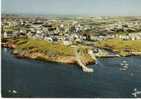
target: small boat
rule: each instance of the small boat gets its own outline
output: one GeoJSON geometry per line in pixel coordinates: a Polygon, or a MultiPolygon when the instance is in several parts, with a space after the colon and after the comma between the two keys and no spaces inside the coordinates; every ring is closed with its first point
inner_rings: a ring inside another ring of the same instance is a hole
{"type": "Polygon", "coordinates": [[[134,88],[135,93],[137,90],[137,88],[134,88]]]}
{"type": "Polygon", "coordinates": [[[8,90],[9,93],[17,94],[17,91],[15,90],[8,90]]]}
{"type": "Polygon", "coordinates": [[[121,63],[119,64],[122,66],[125,64],[121,63]]]}
{"type": "Polygon", "coordinates": [[[123,63],[127,63],[127,61],[123,61],[123,63]]]}
{"type": "Polygon", "coordinates": [[[15,94],[18,92],[15,90],[11,91],[15,94]]]}
{"type": "Polygon", "coordinates": [[[127,62],[128,61],[123,61],[123,62],[119,64],[121,65],[128,65],[127,62]]]}
{"type": "Polygon", "coordinates": [[[128,66],[126,65],[122,67],[128,69],[128,66]]]}
{"type": "Polygon", "coordinates": [[[13,91],[9,90],[7,91],[10,93],[13,91]]]}
{"type": "Polygon", "coordinates": [[[124,71],[128,69],[128,65],[127,61],[123,61],[123,62],[119,64],[123,67],[121,68],[119,69],[124,71]]]}
{"type": "Polygon", "coordinates": [[[128,69],[125,68],[120,68],[120,70],[124,71],[128,69]]]}

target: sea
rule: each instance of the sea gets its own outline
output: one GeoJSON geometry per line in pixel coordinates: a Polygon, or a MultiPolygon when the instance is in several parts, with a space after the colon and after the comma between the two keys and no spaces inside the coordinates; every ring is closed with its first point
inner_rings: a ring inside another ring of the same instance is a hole
{"type": "Polygon", "coordinates": [[[1,69],[2,73],[1,77],[2,77],[1,89],[2,97],[30,97],[35,98],[33,97],[48,98],[135,98],[133,97],[141,98],[141,94],[136,94],[136,96],[132,94],[136,92],[136,90],[141,91],[141,57],[139,56],[122,57],[108,58],[99,58],[97,59],[97,63],[95,64],[90,65],[90,67],[94,69],[94,72],[90,73],[83,72],[79,66],[78,65],[66,64],[56,63],[50,62],[46,62],[34,60],[29,59],[17,58],[12,54],[12,50],[7,48],[2,48],[1,51],[1,64],[2,62],[1,69]],[[124,62],[125,60],[128,65],[128,69],[124,70],[120,69],[122,68],[121,64],[124,62]]]}

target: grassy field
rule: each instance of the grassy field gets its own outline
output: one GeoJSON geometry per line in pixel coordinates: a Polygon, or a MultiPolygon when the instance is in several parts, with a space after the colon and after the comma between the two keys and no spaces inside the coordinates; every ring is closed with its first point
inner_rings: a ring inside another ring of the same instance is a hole
{"type": "Polygon", "coordinates": [[[116,52],[123,56],[126,56],[128,53],[133,52],[141,52],[141,40],[137,40],[131,41],[133,40],[128,40],[124,41],[126,40],[114,39],[108,39],[110,40],[106,40],[97,42],[96,46],[98,46],[100,48],[104,48],[111,49],[116,52]]]}
{"type": "MultiPolygon", "coordinates": [[[[61,43],[50,43],[44,40],[27,39],[20,39],[22,38],[14,40],[15,45],[16,43],[16,48],[15,50],[19,52],[17,53],[23,53],[21,52],[26,51],[28,53],[38,53],[36,52],[42,53],[48,56],[56,58],[54,57],[59,56],[64,56],[62,57],[69,56],[73,56],[75,59],[75,47],[67,46],[66,46],[61,43]]],[[[80,51],[80,56],[82,57],[80,57],[83,62],[83,63],[87,64],[88,63],[94,62],[94,61],[90,56],[88,53],[88,47],[80,45],[76,46],[78,47],[80,51]]],[[[45,57],[39,59],[45,60],[44,58],[45,57]]]]}
{"type": "Polygon", "coordinates": [[[70,56],[74,54],[73,50],[72,48],[68,46],[64,46],[64,45],[59,43],[55,43],[53,44],[43,40],[26,39],[17,39],[15,43],[16,43],[16,46],[17,44],[16,50],[21,51],[19,50],[23,51],[21,50],[27,50],[31,52],[40,52],[47,53],[49,56],[49,54],[54,55],[70,55],[70,56]]]}

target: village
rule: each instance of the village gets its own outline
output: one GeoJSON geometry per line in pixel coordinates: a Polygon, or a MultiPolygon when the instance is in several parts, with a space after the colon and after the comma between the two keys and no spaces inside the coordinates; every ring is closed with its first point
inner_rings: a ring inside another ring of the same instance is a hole
{"type": "MultiPolygon", "coordinates": [[[[27,16],[7,15],[3,15],[2,18],[2,39],[17,38],[22,38],[22,37],[34,39],[47,41],[51,43],[60,43],[65,45],[66,46],[72,45],[76,45],[78,44],[87,46],[92,47],[94,55],[97,56],[104,57],[111,56],[121,56],[113,51],[109,53],[109,52],[109,48],[107,48],[106,49],[108,49],[108,52],[104,48],[108,45],[106,45],[102,47],[96,46],[96,43],[100,41],[110,40],[111,39],[115,40],[116,39],[120,39],[124,41],[129,40],[127,41],[141,40],[141,17],[56,17],[36,16],[27,16]]],[[[123,50],[130,49],[125,47],[123,50]]],[[[111,46],[110,49],[112,49],[113,50],[111,46]]]]}
{"type": "MultiPolygon", "coordinates": [[[[66,45],[73,44],[71,43],[77,42],[94,41],[117,38],[125,40],[140,40],[141,38],[141,33],[140,26],[141,28],[141,23],[139,20],[128,22],[125,21],[116,23],[114,22],[111,24],[105,23],[105,25],[103,25],[103,19],[95,19],[95,24],[98,24],[99,22],[99,25],[93,25],[89,24],[89,21],[86,23],[83,19],[77,18],[72,19],[74,18],[62,19],[56,18],[56,19],[45,17],[29,17],[11,16],[3,16],[2,19],[2,36],[3,38],[7,38],[16,37],[25,36],[29,38],[46,40],[50,42],[62,42],[66,45]],[[100,24],[99,20],[101,20],[101,24],[100,24]]],[[[86,20],[91,20],[89,19],[84,19],[86,20]]],[[[92,17],[91,21],[93,19],[92,17]]],[[[111,20],[110,17],[109,20],[111,20]]]]}

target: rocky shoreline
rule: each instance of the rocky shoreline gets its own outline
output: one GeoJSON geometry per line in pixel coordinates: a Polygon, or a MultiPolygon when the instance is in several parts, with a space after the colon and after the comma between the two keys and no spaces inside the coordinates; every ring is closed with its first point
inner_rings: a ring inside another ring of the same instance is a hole
{"type": "MultiPolygon", "coordinates": [[[[36,59],[38,58],[39,60],[39,57],[44,60],[57,62],[64,63],[73,64],[77,64],[77,63],[74,56],[64,56],[67,58],[63,58],[65,57],[63,56],[49,57],[43,53],[28,53],[25,51],[21,52],[23,53],[18,53],[18,51],[14,50],[16,47],[16,45],[10,42],[9,44],[9,42],[3,43],[2,41],[2,47],[7,48],[13,49],[13,53],[16,57],[21,58],[27,58],[36,59]]],[[[114,55],[107,54],[107,52],[105,53],[104,51],[103,53],[97,54],[95,54],[96,57],[103,58],[119,57],[123,57],[134,56],[141,56],[141,52],[131,52],[124,56],[118,54],[114,55]]],[[[86,65],[96,63],[91,61],[89,62],[83,63],[86,65]]]]}
{"type": "MultiPolygon", "coordinates": [[[[75,56],[64,56],[62,55],[50,56],[44,53],[38,52],[30,52],[26,50],[20,51],[20,53],[17,49],[16,51],[16,44],[14,44],[10,42],[11,43],[7,42],[6,43],[2,43],[2,47],[7,48],[9,48],[13,50],[12,53],[13,55],[14,53],[15,57],[20,58],[27,58],[37,60],[45,61],[54,62],[66,64],[78,64],[75,56]]],[[[94,64],[95,62],[95,60],[86,60],[88,61],[83,61],[84,66],[85,65],[94,64]]]]}
{"type": "Polygon", "coordinates": [[[70,64],[75,64],[76,63],[75,58],[76,57],[70,56],[64,56],[66,57],[62,56],[53,56],[55,57],[51,56],[51,57],[46,54],[37,52],[35,53],[29,53],[28,51],[24,51],[20,52],[20,53],[15,50],[13,50],[13,54],[18,58],[28,58],[38,60],[45,61],[49,61],[61,63],[70,64]]]}
{"type": "Polygon", "coordinates": [[[141,56],[141,52],[132,52],[128,53],[124,56],[117,53],[118,54],[111,54],[111,52],[103,50],[100,51],[100,53],[96,53],[94,54],[92,50],[89,49],[89,50],[82,52],[78,50],[80,50],[79,47],[75,46],[72,50],[75,50],[75,54],[66,55],[64,54],[56,54],[54,55],[50,54],[50,55],[47,53],[46,52],[34,51],[26,49],[19,50],[17,47],[19,46],[13,41],[8,41],[6,42],[2,42],[2,47],[8,48],[12,49],[12,54],[13,54],[18,58],[24,58],[43,61],[49,62],[53,62],[67,64],[76,64],[80,66],[84,72],[93,72],[93,69],[91,68],[89,68],[89,64],[95,64],[96,62],[96,57],[100,58],[104,58],[119,57],[137,56],[141,56]]]}

